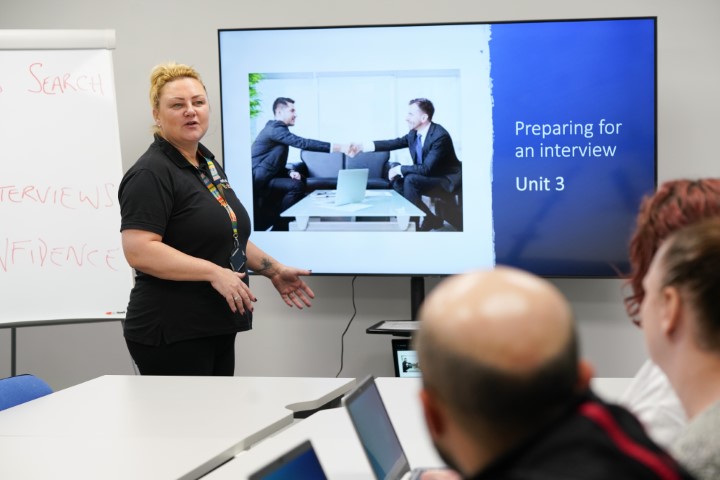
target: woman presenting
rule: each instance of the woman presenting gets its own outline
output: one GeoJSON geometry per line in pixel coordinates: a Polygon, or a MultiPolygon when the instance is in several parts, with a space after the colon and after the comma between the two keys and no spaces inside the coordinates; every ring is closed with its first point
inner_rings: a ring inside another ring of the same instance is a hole
{"type": "Polygon", "coordinates": [[[280,264],[248,240],[251,228],[248,214],[231,187],[223,170],[210,151],[199,142],[208,130],[209,108],[206,90],[197,71],[186,65],[170,63],[154,67],[151,76],[150,101],[155,122],[153,143],[124,176],[119,189],[122,241],[125,257],[137,273],[124,324],[124,335],[131,355],[143,375],[234,375],[234,344],[236,333],[251,329],[254,296],[248,285],[247,269],[268,277],[288,306],[310,306],[314,293],[300,277],[311,272],[280,264]]]}

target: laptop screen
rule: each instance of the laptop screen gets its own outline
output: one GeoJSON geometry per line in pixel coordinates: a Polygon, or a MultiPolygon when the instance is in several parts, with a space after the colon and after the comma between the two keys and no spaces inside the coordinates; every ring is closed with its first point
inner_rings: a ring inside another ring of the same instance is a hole
{"type": "Polygon", "coordinates": [[[380,480],[391,480],[398,479],[410,470],[408,462],[394,429],[376,385],[373,377],[369,376],[352,392],[345,399],[345,404],[372,468],[376,478],[380,480]]]}
{"type": "Polygon", "coordinates": [[[337,187],[335,201],[335,205],[345,205],[351,203],[359,203],[363,201],[366,192],[369,168],[360,168],[358,169],[346,169],[338,171],[337,187]]]}
{"type": "Polygon", "coordinates": [[[250,476],[248,480],[326,480],[326,477],[313,447],[310,441],[306,441],[289,451],[279,457],[272,462],[250,476]]]}

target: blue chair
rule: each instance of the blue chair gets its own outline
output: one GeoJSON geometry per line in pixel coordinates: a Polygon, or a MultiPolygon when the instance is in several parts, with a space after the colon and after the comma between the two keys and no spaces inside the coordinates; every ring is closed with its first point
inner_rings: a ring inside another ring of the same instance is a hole
{"type": "Polygon", "coordinates": [[[9,408],[49,394],[54,392],[50,386],[43,380],[33,375],[26,374],[0,379],[0,411],[4,410],[9,408]]]}

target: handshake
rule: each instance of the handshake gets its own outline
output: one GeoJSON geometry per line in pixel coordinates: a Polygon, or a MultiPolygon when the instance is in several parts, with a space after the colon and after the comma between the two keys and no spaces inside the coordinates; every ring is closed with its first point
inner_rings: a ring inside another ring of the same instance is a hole
{"type": "MultiPolygon", "coordinates": [[[[340,152],[352,158],[358,154],[364,151],[363,144],[361,143],[337,144],[333,143],[332,145],[331,152],[340,152]]],[[[397,177],[402,177],[401,165],[397,163],[392,163],[388,172],[388,180],[392,182],[397,177]]]]}
{"type": "Polygon", "coordinates": [[[359,153],[363,152],[363,147],[362,143],[351,143],[347,144],[332,144],[332,152],[341,152],[346,155],[350,157],[354,157],[359,153]]]}

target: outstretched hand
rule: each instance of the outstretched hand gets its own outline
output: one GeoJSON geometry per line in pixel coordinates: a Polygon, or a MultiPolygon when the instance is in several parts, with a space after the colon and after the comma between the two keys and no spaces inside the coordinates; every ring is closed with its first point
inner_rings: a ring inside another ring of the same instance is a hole
{"type": "Polygon", "coordinates": [[[363,147],[362,143],[345,143],[343,144],[333,143],[331,147],[331,152],[340,152],[350,157],[353,157],[362,152],[363,152],[363,147]]]}
{"type": "Polygon", "coordinates": [[[295,306],[299,309],[312,306],[311,300],[315,297],[314,293],[310,288],[299,276],[306,276],[312,274],[309,270],[294,268],[296,267],[283,266],[278,269],[276,273],[269,278],[279,293],[284,302],[291,307],[295,306]]]}

